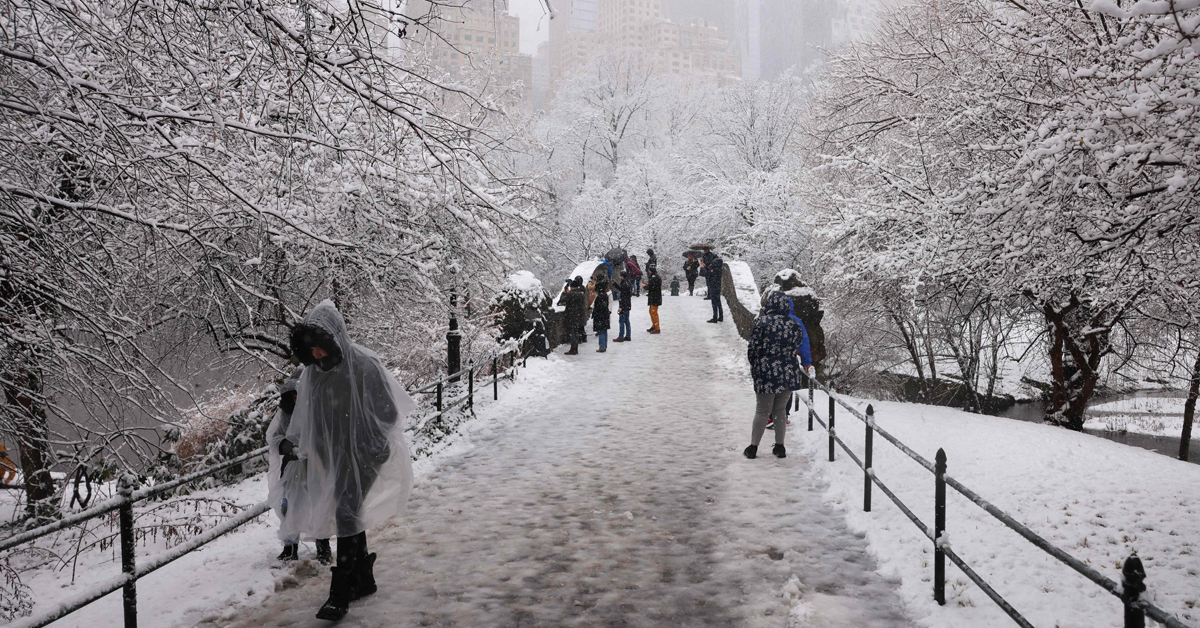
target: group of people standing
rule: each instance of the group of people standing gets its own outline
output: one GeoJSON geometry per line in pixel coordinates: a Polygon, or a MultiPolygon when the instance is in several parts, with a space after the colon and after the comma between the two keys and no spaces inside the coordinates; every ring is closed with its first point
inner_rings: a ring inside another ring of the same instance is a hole
{"type": "Polygon", "coordinates": [[[646,333],[655,334],[661,333],[658,309],[662,304],[662,280],[658,273],[656,255],[649,249],[644,276],[635,256],[630,256],[613,279],[613,265],[606,261],[607,273],[598,275],[594,273],[586,285],[582,276],[567,279],[567,284],[557,304],[564,307],[564,332],[568,334],[571,347],[565,355],[578,355],[579,344],[587,341],[586,326],[589,319],[588,313],[598,340],[598,353],[606,353],[608,345],[608,333],[611,327],[611,311],[609,293],[618,305],[618,333],[613,342],[632,342],[630,318],[633,297],[639,296],[643,284],[647,292],[647,301],[652,324],[646,333]]]}

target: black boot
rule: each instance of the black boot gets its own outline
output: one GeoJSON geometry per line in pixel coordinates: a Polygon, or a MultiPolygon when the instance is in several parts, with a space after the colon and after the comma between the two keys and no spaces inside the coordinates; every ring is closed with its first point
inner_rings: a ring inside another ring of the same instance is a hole
{"type": "Polygon", "coordinates": [[[335,621],[343,619],[347,613],[349,605],[354,597],[356,573],[352,568],[335,566],[331,568],[332,577],[329,597],[317,613],[315,618],[335,621]]]}
{"type": "Polygon", "coordinates": [[[356,566],[357,574],[357,587],[354,593],[353,599],[356,600],[376,592],[377,586],[373,574],[373,566],[377,556],[374,552],[368,555],[359,559],[356,566]]]}
{"type": "Polygon", "coordinates": [[[316,542],[316,557],[319,562],[324,565],[328,565],[333,562],[333,558],[329,539],[318,539],[316,542]]]}
{"type": "Polygon", "coordinates": [[[285,562],[290,562],[298,560],[298,544],[291,544],[289,543],[284,545],[283,551],[277,558],[278,561],[285,562]]]}
{"type": "Polygon", "coordinates": [[[785,445],[778,443],[774,445],[772,452],[777,458],[785,458],[786,454],[785,445]]]}
{"type": "Polygon", "coordinates": [[[749,459],[755,459],[757,451],[757,446],[752,444],[747,447],[743,452],[745,456],[749,459]]]}

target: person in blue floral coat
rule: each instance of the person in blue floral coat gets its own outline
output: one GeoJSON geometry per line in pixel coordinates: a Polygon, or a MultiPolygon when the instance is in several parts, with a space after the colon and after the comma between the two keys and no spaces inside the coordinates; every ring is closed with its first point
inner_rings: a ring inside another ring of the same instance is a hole
{"type": "MultiPolygon", "coordinates": [[[[753,328],[747,351],[756,395],[756,408],[752,430],[752,444],[745,449],[744,456],[754,459],[770,416],[785,417],[792,390],[802,389],[802,372],[797,353],[806,371],[812,367],[807,334],[803,324],[794,314],[792,300],[785,294],[776,290],[767,295],[765,303],[753,328]]],[[[784,442],[787,421],[775,421],[775,443],[772,453],[779,458],[787,457],[784,442]]]]}

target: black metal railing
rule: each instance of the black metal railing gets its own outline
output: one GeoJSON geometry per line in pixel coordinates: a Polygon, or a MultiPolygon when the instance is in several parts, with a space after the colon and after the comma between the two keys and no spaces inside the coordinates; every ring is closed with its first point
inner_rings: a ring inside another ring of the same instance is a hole
{"type": "Polygon", "coordinates": [[[1029,622],[958,555],[946,541],[946,486],[950,487],[1035,546],[1093,582],[1123,602],[1125,628],[1144,628],[1146,615],[1169,628],[1191,628],[1160,608],[1141,598],[1140,594],[1146,590],[1144,567],[1136,552],[1124,560],[1120,585],[1048,541],[946,473],[948,460],[944,450],[939,448],[934,461],[930,462],[887,431],[877,425],[873,405],[868,405],[864,414],[844,400],[834,389],[808,377],[808,396],[797,394],[795,405],[797,411],[803,399],[808,411],[808,431],[813,431],[814,420],[828,431],[828,458],[831,463],[836,459],[836,446],[840,447],[864,473],[864,512],[871,512],[872,485],[877,486],[934,544],[933,582],[934,597],[938,604],[945,604],[945,558],[952,562],[1011,618],[1023,628],[1034,628],[1029,622]],[[876,433],[934,475],[934,526],[928,526],[875,474],[873,466],[873,438],[876,433]],[[864,455],[861,460],[837,434],[836,407],[841,407],[865,425],[864,455]],[[817,386],[828,396],[827,423],[817,414],[814,393],[817,386]]]}
{"type": "Polygon", "coordinates": [[[481,362],[481,366],[470,360],[467,367],[414,390],[409,394],[434,394],[434,412],[421,417],[419,424],[416,420],[405,431],[412,433],[419,433],[453,410],[465,404],[470,409],[474,409],[475,383],[478,375],[487,376],[488,367],[490,362],[491,384],[493,388],[493,398],[498,400],[499,388],[499,381],[504,378],[515,379],[522,353],[522,347],[532,334],[532,330],[517,339],[507,342],[503,347],[481,362]],[[452,384],[457,384],[455,391],[461,391],[463,375],[466,375],[466,393],[451,401],[444,401],[444,397],[452,384]]]}
{"type": "Polygon", "coordinates": [[[138,625],[136,583],[141,578],[249,522],[269,510],[268,503],[262,502],[248,508],[218,525],[178,545],[151,557],[139,567],[135,555],[134,505],[138,503],[164,494],[186,484],[209,477],[230,467],[241,464],[267,453],[268,447],[262,447],[246,454],[168,482],[163,482],[147,488],[136,489],[137,480],[133,475],[127,474],[118,479],[118,496],[85,510],[64,517],[52,523],[0,540],[0,551],[9,550],[67,528],[118,511],[118,517],[121,560],[121,573],[57,604],[41,613],[18,619],[8,625],[9,628],[39,628],[64,617],[119,589],[123,590],[124,628],[134,628],[138,625]]]}

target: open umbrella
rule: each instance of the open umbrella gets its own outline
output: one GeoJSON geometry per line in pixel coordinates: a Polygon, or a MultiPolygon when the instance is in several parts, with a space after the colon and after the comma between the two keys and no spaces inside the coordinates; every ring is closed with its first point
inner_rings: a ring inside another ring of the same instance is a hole
{"type": "Polygon", "coordinates": [[[627,257],[627,252],[625,249],[618,247],[614,247],[605,254],[604,258],[615,267],[619,265],[623,265],[627,257]]]}
{"type": "Polygon", "coordinates": [[[694,255],[697,259],[701,258],[706,251],[697,249],[690,249],[686,251],[681,255],[686,258],[689,255],[694,255]]]}

